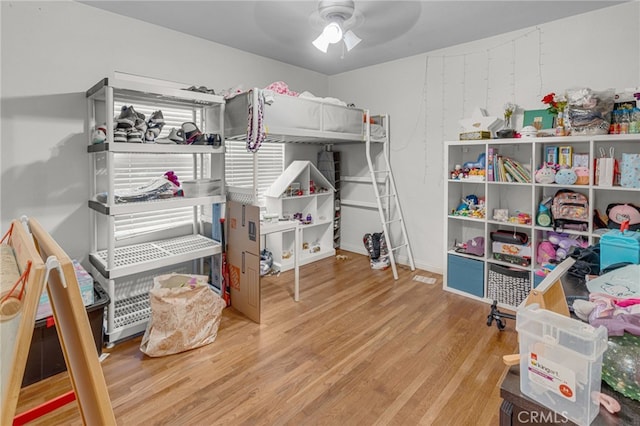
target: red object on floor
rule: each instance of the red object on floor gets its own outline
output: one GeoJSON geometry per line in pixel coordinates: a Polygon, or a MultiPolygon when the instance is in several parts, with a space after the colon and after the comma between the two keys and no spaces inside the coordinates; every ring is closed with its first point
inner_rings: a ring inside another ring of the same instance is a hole
{"type": "Polygon", "coordinates": [[[33,420],[51,412],[77,399],[76,398],[75,392],[72,390],[46,402],[38,406],[19,414],[14,417],[13,424],[15,426],[23,425],[33,420]]]}

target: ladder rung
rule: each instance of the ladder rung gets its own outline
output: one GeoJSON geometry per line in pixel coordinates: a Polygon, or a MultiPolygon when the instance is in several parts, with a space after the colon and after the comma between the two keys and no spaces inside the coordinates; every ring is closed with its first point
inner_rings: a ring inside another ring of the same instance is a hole
{"type": "Polygon", "coordinates": [[[374,170],[373,173],[387,173],[390,171],[386,170],[374,170]]]}
{"type": "Polygon", "coordinates": [[[409,244],[403,244],[401,245],[396,247],[392,247],[391,250],[394,251],[398,249],[402,248],[408,245],[409,244]]]}
{"type": "Polygon", "coordinates": [[[389,198],[396,197],[396,194],[384,194],[382,195],[381,195],[377,198],[389,198]]]}
{"type": "Polygon", "coordinates": [[[388,221],[384,222],[387,224],[389,224],[397,222],[401,222],[403,220],[400,218],[395,218],[397,219],[392,219],[388,221]]]}

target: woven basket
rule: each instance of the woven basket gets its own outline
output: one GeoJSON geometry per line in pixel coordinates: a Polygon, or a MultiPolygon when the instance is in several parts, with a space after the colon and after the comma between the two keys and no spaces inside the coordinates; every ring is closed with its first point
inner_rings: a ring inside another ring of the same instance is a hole
{"type": "Polygon", "coordinates": [[[488,298],[492,299],[504,304],[516,307],[520,305],[523,300],[527,297],[531,289],[530,272],[525,270],[513,269],[495,264],[490,264],[488,274],[488,298]]]}

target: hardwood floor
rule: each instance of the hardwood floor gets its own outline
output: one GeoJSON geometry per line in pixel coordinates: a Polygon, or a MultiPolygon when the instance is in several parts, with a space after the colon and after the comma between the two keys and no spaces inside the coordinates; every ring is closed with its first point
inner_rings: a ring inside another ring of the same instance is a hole
{"type": "MultiPolygon", "coordinates": [[[[293,271],[262,280],[262,324],[255,324],[231,308],[224,311],[217,339],[213,344],[187,352],[162,358],[148,358],[139,351],[140,337],[104,350],[111,354],[102,364],[116,419],[120,425],[164,424],[171,425],[491,425],[498,424],[500,382],[506,370],[500,356],[518,351],[514,321],[508,321],[505,332],[485,325],[489,305],[442,291],[442,276],[400,267],[400,279],[394,282],[391,271],[370,270],[367,257],[347,252],[348,260],[327,259],[301,268],[301,294],[299,303],[293,301],[293,271]],[[414,274],[438,278],[436,284],[427,284],[412,280],[414,274]]],[[[62,373],[21,390],[18,413],[71,389],[67,373],[62,373]]],[[[34,424],[81,424],[77,406],[73,403],[37,420],[34,424]]]]}

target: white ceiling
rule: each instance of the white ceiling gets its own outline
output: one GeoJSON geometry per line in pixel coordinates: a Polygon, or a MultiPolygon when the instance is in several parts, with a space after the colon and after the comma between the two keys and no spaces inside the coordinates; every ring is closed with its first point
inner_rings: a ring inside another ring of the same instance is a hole
{"type": "MultiPolygon", "coordinates": [[[[465,1],[450,0],[446,1],[355,1],[356,12],[361,16],[353,30],[363,41],[350,52],[342,52],[341,45],[330,45],[327,55],[319,51],[310,44],[321,32],[322,26],[317,13],[318,1],[168,1],[164,0],[98,1],[89,0],[82,3],[147,22],[328,75],[335,74],[520,29],[618,4],[624,1],[604,0],[528,1],[520,0],[486,1],[479,0],[465,1]]],[[[148,46],[160,50],[162,46],[148,46]]]]}

